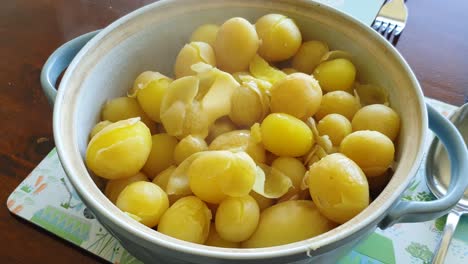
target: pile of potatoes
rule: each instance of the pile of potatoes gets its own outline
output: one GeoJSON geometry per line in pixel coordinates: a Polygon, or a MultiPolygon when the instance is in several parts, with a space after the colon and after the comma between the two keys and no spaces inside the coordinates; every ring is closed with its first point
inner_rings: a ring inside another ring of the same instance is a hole
{"type": "Polygon", "coordinates": [[[292,19],[280,14],[266,14],[253,24],[241,17],[230,18],[221,25],[208,24],[199,26],[181,49],[175,61],[173,78],[158,72],[146,71],[137,76],[127,96],[111,99],[102,107],[101,121],[92,129],[86,155],[86,165],[96,175],[108,180],[104,191],[107,197],[129,217],[164,234],[190,242],[220,247],[249,248],[275,246],[307,239],[328,231],[356,216],[370,204],[370,190],[381,190],[391,175],[400,123],[399,115],[390,107],[385,90],[375,85],[358,83],[356,70],[349,52],[329,49],[328,43],[318,40],[303,40],[300,30],[292,19]]]}

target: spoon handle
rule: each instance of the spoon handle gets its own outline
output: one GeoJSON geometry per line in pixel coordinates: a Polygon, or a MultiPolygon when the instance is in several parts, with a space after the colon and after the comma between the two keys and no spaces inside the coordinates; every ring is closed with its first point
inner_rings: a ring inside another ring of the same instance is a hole
{"type": "Polygon", "coordinates": [[[448,214],[445,227],[440,241],[436,248],[436,251],[432,261],[433,264],[443,264],[453,235],[460,218],[460,214],[457,213],[452,211],[448,214]]]}

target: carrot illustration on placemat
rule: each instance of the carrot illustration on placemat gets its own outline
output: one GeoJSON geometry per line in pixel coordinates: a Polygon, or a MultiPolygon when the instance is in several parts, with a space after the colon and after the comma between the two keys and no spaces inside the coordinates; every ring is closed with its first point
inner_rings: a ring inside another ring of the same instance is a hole
{"type": "Polygon", "coordinates": [[[35,184],[34,185],[34,186],[36,189],[43,180],[44,178],[44,176],[40,175],[36,180],[35,184]]]}
{"type": "Polygon", "coordinates": [[[34,194],[38,194],[42,191],[47,187],[47,183],[43,183],[32,193],[34,194]]]}

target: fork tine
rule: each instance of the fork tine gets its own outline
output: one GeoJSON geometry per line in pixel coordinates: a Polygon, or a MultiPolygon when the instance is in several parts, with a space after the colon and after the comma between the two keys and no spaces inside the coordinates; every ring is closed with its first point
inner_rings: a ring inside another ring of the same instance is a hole
{"type": "Polygon", "coordinates": [[[396,24],[392,24],[390,25],[389,26],[387,32],[387,34],[392,34],[392,32],[395,32],[396,34],[396,31],[394,31],[397,27],[397,25],[396,24]]]}
{"type": "Polygon", "coordinates": [[[379,31],[380,26],[381,28],[382,22],[383,21],[376,19],[378,20],[375,20],[372,26],[373,29],[377,31],[379,31]]]}

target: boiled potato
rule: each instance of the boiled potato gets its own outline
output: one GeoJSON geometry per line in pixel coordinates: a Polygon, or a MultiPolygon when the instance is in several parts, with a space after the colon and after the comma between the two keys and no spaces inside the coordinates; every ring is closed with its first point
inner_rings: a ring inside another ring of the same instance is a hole
{"type": "Polygon", "coordinates": [[[320,106],[322,98],[322,91],[317,81],[312,76],[302,73],[294,73],[289,75],[284,79],[275,83],[270,91],[271,99],[270,107],[272,112],[289,114],[303,120],[315,114],[318,110],[320,106]]]}
{"type": "Polygon", "coordinates": [[[254,137],[250,131],[246,130],[235,130],[220,135],[214,139],[211,143],[209,147],[210,150],[231,150],[235,151],[242,150],[246,152],[255,162],[260,163],[264,163],[266,158],[265,155],[265,150],[262,144],[255,141],[254,137]]]}
{"type": "Polygon", "coordinates": [[[140,172],[133,176],[126,178],[110,180],[107,183],[104,192],[106,196],[111,202],[115,204],[117,200],[118,196],[124,188],[134,182],[141,181],[149,181],[147,177],[144,173],[140,172]]]}
{"type": "Polygon", "coordinates": [[[249,238],[253,233],[257,227],[259,220],[260,210],[255,199],[248,195],[241,197],[228,197],[221,202],[217,210],[215,220],[215,226],[218,233],[221,238],[227,241],[236,242],[240,242],[249,238]]]}
{"type": "Polygon", "coordinates": [[[342,58],[332,60],[323,62],[316,67],[313,73],[313,75],[318,81],[323,90],[327,92],[335,91],[339,90],[346,91],[350,91],[354,83],[356,75],[356,69],[354,65],[349,60],[342,58]]]}
{"type": "Polygon", "coordinates": [[[322,98],[321,104],[319,109],[315,115],[316,120],[320,120],[324,117],[329,114],[334,114],[332,113],[340,114],[344,116],[349,120],[353,118],[355,113],[360,109],[360,105],[357,99],[352,95],[346,92],[342,91],[335,91],[325,94],[322,98]]]}
{"type": "Polygon", "coordinates": [[[175,75],[177,79],[186,76],[195,75],[196,73],[191,68],[192,65],[201,62],[214,66],[216,66],[216,59],[214,51],[212,47],[208,44],[204,42],[192,42],[185,45],[180,51],[176,59],[174,69],[175,75]]]}
{"type": "Polygon", "coordinates": [[[258,52],[266,61],[281,61],[292,57],[296,53],[300,46],[302,41],[302,38],[300,30],[292,19],[280,14],[270,14],[260,17],[255,24],[255,28],[261,41],[261,43],[258,52]]]}
{"type": "Polygon", "coordinates": [[[226,22],[222,24],[219,30],[214,44],[214,48],[218,67],[222,70],[232,73],[247,70],[250,62],[257,52],[259,44],[259,40],[254,27],[250,22],[243,18],[239,17],[235,17],[227,20],[226,22]]]}
{"type": "Polygon", "coordinates": [[[345,137],[352,132],[352,127],[351,123],[347,118],[342,115],[338,114],[328,114],[318,122],[317,127],[318,131],[320,135],[328,135],[330,139],[334,146],[339,146],[344,137],[345,137]]]}
{"type": "Polygon", "coordinates": [[[140,117],[142,122],[152,131],[156,131],[156,126],[154,122],[147,115],[140,106],[138,102],[135,98],[125,97],[119,97],[107,101],[103,107],[101,113],[101,118],[104,122],[106,120],[111,122],[115,122],[135,117],[140,117]]]}
{"type": "Polygon", "coordinates": [[[385,105],[381,104],[371,104],[373,105],[368,105],[358,110],[352,120],[352,125],[353,131],[366,130],[372,130],[377,131],[382,133],[388,137],[393,141],[395,140],[399,132],[400,126],[400,119],[398,114],[391,108],[385,105]]]}
{"type": "Polygon", "coordinates": [[[240,247],[240,243],[236,242],[232,242],[225,240],[221,238],[216,230],[216,228],[210,228],[210,231],[207,240],[206,239],[205,245],[210,246],[228,248],[238,248],[240,247]]]}
{"type": "Polygon", "coordinates": [[[328,231],[336,225],[322,215],[312,201],[300,200],[293,200],[280,203],[266,209],[261,213],[259,223],[257,229],[249,239],[243,242],[241,246],[245,248],[256,248],[282,245],[299,241],[319,235],[328,231]]]}
{"type": "Polygon", "coordinates": [[[162,215],[157,228],[158,231],[166,235],[186,241],[200,244],[204,244],[208,237],[212,215],[205,203],[195,196],[189,196],[182,198],[176,202],[162,215]]]}
{"type": "Polygon", "coordinates": [[[152,179],[159,173],[175,163],[174,160],[174,151],[178,142],[176,138],[165,133],[161,133],[152,136],[152,146],[150,154],[142,170],[152,179]]]}
{"type": "Polygon", "coordinates": [[[314,143],[314,138],[311,130],[304,122],[290,115],[281,113],[272,113],[264,119],[261,125],[261,136],[264,147],[269,151],[279,156],[283,156],[298,157],[306,154],[314,143]]]}
{"type": "Polygon", "coordinates": [[[312,74],[312,73],[316,67],[320,63],[321,59],[329,50],[328,45],[324,42],[314,40],[312,41],[303,42],[298,51],[294,56],[292,60],[292,67],[297,70],[304,73],[308,74],[312,74]]]}
{"type": "Polygon", "coordinates": [[[179,141],[174,150],[174,160],[176,164],[179,164],[183,162],[186,158],[195,153],[203,151],[208,149],[207,142],[206,144],[205,140],[199,137],[195,137],[190,135],[184,138],[180,141],[179,141]]]}
{"type": "Polygon", "coordinates": [[[90,134],[89,138],[91,139],[92,138],[99,132],[107,126],[113,123],[105,119],[105,121],[102,121],[96,124],[91,131],[90,134]]]}
{"type": "Polygon", "coordinates": [[[168,198],[165,192],[158,186],[152,182],[142,181],[137,181],[125,187],[119,195],[116,202],[117,207],[128,214],[141,223],[149,227],[153,227],[157,225],[161,217],[168,208],[169,204],[168,198]]]}
{"type": "Polygon", "coordinates": [[[306,172],[306,169],[300,160],[290,157],[277,157],[272,163],[271,167],[278,170],[285,175],[290,178],[294,188],[291,191],[296,192],[300,191],[301,184],[306,172]]]}
{"type": "Polygon", "coordinates": [[[319,211],[329,219],[337,223],[341,224],[349,220],[366,208],[369,204],[369,186],[365,175],[356,163],[342,154],[336,153],[327,156],[312,165],[309,170],[308,182],[310,194],[319,211]]]}
{"type": "Polygon", "coordinates": [[[219,28],[219,26],[215,24],[205,24],[200,26],[192,33],[192,34],[190,38],[190,42],[203,42],[207,43],[211,46],[214,47],[214,45],[219,28]]]}
{"type": "Polygon", "coordinates": [[[138,173],[142,168],[148,159],[151,149],[152,144],[150,131],[146,125],[139,121],[139,118],[133,118],[116,122],[107,126],[95,135],[88,144],[85,161],[89,169],[99,176],[108,179],[117,179],[130,177],[138,173]],[[127,154],[132,153],[132,155],[127,154]]]}
{"type": "Polygon", "coordinates": [[[356,162],[368,177],[372,177],[382,175],[391,165],[394,159],[395,149],[392,141],[386,136],[380,132],[367,130],[363,131],[357,131],[350,134],[344,138],[340,145],[340,152],[356,162]]]}
{"type": "Polygon", "coordinates": [[[159,75],[157,79],[148,83],[144,87],[136,89],[136,97],[139,104],[144,112],[154,121],[160,123],[160,110],[162,99],[167,91],[169,87],[171,80],[167,76],[159,75]]]}

